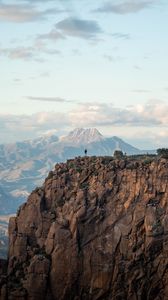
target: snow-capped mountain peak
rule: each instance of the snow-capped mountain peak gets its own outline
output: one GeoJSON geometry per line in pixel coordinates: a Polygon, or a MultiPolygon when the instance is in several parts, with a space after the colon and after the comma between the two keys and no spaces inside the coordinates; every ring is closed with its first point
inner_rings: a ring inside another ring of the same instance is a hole
{"type": "Polygon", "coordinates": [[[77,144],[88,144],[93,142],[97,142],[103,140],[104,138],[99,131],[95,128],[90,128],[86,129],[82,128],[77,128],[72,131],[65,137],[62,138],[62,141],[77,144]]]}

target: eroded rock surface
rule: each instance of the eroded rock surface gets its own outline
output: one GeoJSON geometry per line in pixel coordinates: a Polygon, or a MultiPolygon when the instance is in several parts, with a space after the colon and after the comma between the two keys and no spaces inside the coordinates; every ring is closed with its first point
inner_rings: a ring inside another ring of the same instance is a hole
{"type": "Polygon", "coordinates": [[[115,160],[108,158],[85,157],[70,160],[65,164],[57,164],[54,171],[50,173],[43,186],[32,192],[27,201],[20,209],[16,218],[11,218],[9,226],[9,249],[8,274],[5,283],[1,281],[1,292],[0,299],[42,300],[96,300],[100,299],[109,300],[151,300],[168,299],[168,160],[163,159],[150,161],[123,159],[125,160],[115,160]]]}

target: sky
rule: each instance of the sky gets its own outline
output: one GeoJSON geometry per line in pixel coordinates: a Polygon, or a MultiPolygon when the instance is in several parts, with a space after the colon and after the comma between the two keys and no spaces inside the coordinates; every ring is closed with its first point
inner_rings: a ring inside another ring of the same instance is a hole
{"type": "Polygon", "coordinates": [[[118,136],[142,149],[150,149],[161,147],[167,147],[168,141],[168,37],[167,33],[168,23],[168,4],[167,0],[73,0],[0,0],[0,76],[1,80],[0,91],[0,144],[33,138],[48,133],[54,133],[59,136],[77,127],[95,127],[106,136],[118,136]]]}

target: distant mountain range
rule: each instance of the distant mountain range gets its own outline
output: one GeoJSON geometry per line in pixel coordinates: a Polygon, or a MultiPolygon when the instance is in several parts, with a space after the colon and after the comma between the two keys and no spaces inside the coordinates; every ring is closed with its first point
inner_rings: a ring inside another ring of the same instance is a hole
{"type": "Polygon", "coordinates": [[[47,174],[57,162],[63,162],[76,156],[84,156],[84,149],[87,147],[88,155],[107,156],[111,156],[116,149],[120,149],[129,155],[136,154],[141,154],[145,152],[134,147],[115,136],[108,138],[104,137],[97,129],[93,128],[87,129],[77,128],[66,136],[59,138],[54,135],[40,137],[36,139],[21,142],[17,142],[14,144],[0,145],[0,214],[9,213],[13,213],[20,204],[25,201],[28,195],[34,188],[42,183],[47,174]]]}

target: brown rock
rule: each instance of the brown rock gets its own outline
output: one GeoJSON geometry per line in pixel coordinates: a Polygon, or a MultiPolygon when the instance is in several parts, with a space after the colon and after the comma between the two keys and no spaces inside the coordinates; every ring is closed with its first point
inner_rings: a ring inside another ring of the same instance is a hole
{"type": "Polygon", "coordinates": [[[10,242],[8,266],[8,278],[1,273],[1,300],[11,299],[40,300],[96,300],[100,299],[109,300],[151,300],[168,299],[168,217],[168,160],[162,159],[146,163],[141,160],[115,160],[111,158],[85,157],[75,159],[55,166],[55,171],[46,179],[43,187],[34,191],[29,197],[27,202],[20,210],[17,217],[10,220],[9,229],[10,242]]]}

